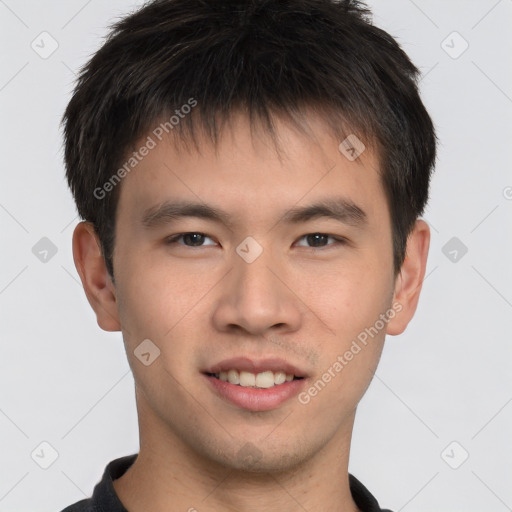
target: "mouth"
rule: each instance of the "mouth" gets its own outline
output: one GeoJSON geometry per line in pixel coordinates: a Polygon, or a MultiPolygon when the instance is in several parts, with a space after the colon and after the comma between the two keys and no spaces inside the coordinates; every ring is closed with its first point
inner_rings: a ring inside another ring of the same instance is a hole
{"type": "Polygon", "coordinates": [[[279,359],[269,359],[261,361],[257,361],[246,358],[234,358],[214,365],[202,372],[210,384],[210,389],[223,400],[240,408],[252,411],[265,411],[276,409],[301,391],[305,384],[307,377],[303,371],[279,359]]]}
{"type": "Polygon", "coordinates": [[[303,377],[298,377],[291,373],[287,373],[284,371],[278,371],[276,372],[269,370],[257,373],[257,374],[236,369],[230,369],[227,371],[223,371],[216,373],[205,372],[207,376],[215,378],[221,381],[227,382],[233,385],[249,388],[267,389],[284,384],[284,383],[303,379],[303,377]]]}

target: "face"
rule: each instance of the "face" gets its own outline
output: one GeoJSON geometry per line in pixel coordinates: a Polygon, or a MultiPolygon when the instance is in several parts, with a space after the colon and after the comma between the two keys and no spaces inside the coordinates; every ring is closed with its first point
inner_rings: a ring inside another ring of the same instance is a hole
{"type": "Polygon", "coordinates": [[[300,134],[282,120],[276,125],[283,151],[280,158],[267,139],[252,135],[247,120],[240,116],[232,119],[232,130],[224,130],[217,152],[204,140],[200,153],[176,149],[170,142],[160,141],[122,182],[117,213],[114,258],[115,280],[115,305],[136,384],[142,435],[171,439],[205,460],[233,468],[267,471],[292,468],[314,456],[330,444],[350,435],[356,406],[368,386],[380,356],[386,331],[401,308],[395,301],[391,223],[376,156],[368,150],[352,162],[338,150],[339,141],[328,136],[320,121],[308,120],[316,133],[316,141],[300,134]],[[145,351],[146,365],[136,356],[145,351]]]}

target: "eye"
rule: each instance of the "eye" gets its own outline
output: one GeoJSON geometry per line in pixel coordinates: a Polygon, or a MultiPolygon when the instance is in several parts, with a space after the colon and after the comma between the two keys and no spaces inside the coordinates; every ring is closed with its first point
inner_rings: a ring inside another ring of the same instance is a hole
{"type": "Polygon", "coordinates": [[[184,245],[188,247],[201,247],[207,245],[217,245],[211,238],[207,236],[203,233],[197,232],[188,232],[171,236],[166,239],[166,243],[170,245],[170,244],[179,243],[180,245],[184,245]],[[213,243],[204,244],[204,240],[209,240],[213,243]]]}
{"type": "MultiPolygon", "coordinates": [[[[200,232],[187,232],[174,235],[166,239],[166,244],[170,245],[175,244],[183,245],[187,247],[200,247],[216,245],[216,242],[205,234],[200,232]],[[208,239],[211,243],[205,243],[208,239]]],[[[298,246],[308,247],[315,249],[337,245],[346,243],[346,240],[341,237],[337,237],[324,233],[311,233],[302,236],[297,243],[298,246]],[[305,241],[305,243],[301,243],[301,241],[305,241]]]]}
{"type": "Polygon", "coordinates": [[[340,237],[336,237],[323,233],[313,233],[302,236],[299,240],[305,240],[307,244],[311,244],[312,245],[307,245],[299,243],[296,245],[309,247],[314,248],[320,248],[335,245],[338,243],[346,243],[344,239],[340,237]],[[334,243],[327,243],[329,239],[334,240],[334,243]]]}

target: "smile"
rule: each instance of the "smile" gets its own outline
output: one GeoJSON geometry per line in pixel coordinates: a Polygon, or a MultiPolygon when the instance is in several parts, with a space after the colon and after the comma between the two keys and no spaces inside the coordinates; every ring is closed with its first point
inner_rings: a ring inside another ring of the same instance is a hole
{"type": "Polygon", "coordinates": [[[281,371],[274,372],[269,370],[257,373],[253,373],[245,371],[240,371],[236,369],[229,369],[231,370],[214,373],[207,374],[222,381],[235,385],[244,387],[266,389],[281,385],[286,382],[290,382],[296,379],[301,379],[301,377],[296,377],[292,374],[281,371]]]}
{"type": "Polygon", "coordinates": [[[275,410],[298,395],[306,386],[308,379],[306,371],[280,358],[272,358],[258,359],[247,357],[233,357],[219,362],[203,369],[202,373],[208,384],[210,391],[223,401],[238,408],[255,412],[275,410]]]}

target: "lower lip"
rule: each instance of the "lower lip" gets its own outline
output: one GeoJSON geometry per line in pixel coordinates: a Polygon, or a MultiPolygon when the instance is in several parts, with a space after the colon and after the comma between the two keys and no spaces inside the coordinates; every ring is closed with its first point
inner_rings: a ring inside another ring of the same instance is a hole
{"type": "Polygon", "coordinates": [[[276,409],[288,400],[299,394],[304,387],[306,378],[294,380],[268,388],[254,388],[235,385],[208,375],[204,375],[213,388],[222,398],[241,408],[253,411],[266,411],[276,409]]]}

